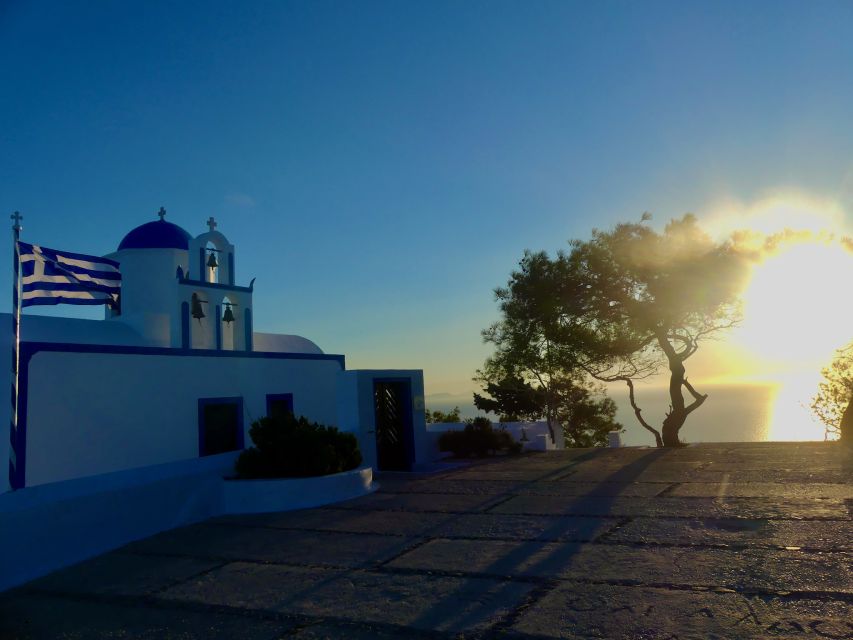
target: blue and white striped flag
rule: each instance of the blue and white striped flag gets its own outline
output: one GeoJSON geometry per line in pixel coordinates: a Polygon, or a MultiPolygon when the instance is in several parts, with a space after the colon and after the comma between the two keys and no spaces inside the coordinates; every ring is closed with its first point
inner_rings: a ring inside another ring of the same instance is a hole
{"type": "Polygon", "coordinates": [[[102,304],[117,305],[121,284],[121,278],[118,262],[104,258],[55,250],[18,241],[21,266],[21,306],[48,305],[63,303],[81,305],[102,304]]]}

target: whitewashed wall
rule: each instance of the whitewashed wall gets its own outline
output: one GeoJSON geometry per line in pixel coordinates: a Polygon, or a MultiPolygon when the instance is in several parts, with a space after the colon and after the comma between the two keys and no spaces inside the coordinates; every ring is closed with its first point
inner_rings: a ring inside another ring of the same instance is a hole
{"type": "Polygon", "coordinates": [[[251,443],[248,432],[251,421],[266,414],[266,394],[293,393],[295,413],[326,424],[337,423],[336,376],[341,367],[335,360],[281,359],[155,355],[39,352],[30,361],[28,392],[26,484],[31,486],[54,481],[198,457],[198,399],[243,396],[246,446],[251,443]]]}
{"type": "MultiPolygon", "coordinates": [[[[125,249],[106,256],[119,261],[122,274],[122,314],[115,319],[131,326],[150,343],[160,346],[180,346],[181,337],[180,310],[176,272],[178,265],[187,268],[188,257],[187,251],[176,249],[125,249]]],[[[105,309],[106,318],[111,318],[111,311],[105,309]]]]}

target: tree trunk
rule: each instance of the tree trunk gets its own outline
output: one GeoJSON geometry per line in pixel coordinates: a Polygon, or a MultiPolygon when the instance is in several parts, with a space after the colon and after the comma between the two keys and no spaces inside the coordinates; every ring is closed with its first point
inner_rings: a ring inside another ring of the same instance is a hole
{"type": "Polygon", "coordinates": [[[663,447],[677,447],[682,445],[678,435],[681,428],[686,420],[686,413],[683,411],[677,413],[673,410],[666,418],[663,423],[661,431],[663,447]]]}
{"type": "Polygon", "coordinates": [[[671,373],[669,387],[670,400],[671,404],[670,411],[663,422],[661,433],[664,447],[679,447],[681,443],[678,436],[680,430],[686,420],[687,416],[682,388],[685,381],[685,367],[679,359],[674,357],[669,357],[669,366],[671,373]]]}
{"type": "Polygon", "coordinates": [[[851,397],[841,419],[839,430],[841,441],[849,445],[853,445],[853,393],[851,397]]]}

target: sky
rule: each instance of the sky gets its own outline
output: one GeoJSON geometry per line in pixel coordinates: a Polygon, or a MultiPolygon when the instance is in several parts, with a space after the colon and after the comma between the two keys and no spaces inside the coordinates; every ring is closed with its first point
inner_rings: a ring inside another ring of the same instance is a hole
{"type": "MultiPolygon", "coordinates": [[[[255,278],[255,329],[305,335],[330,353],[346,353],[348,368],[424,368],[428,396],[471,396],[472,376],[489,352],[479,333],[498,317],[492,289],[504,284],[525,249],[556,251],[573,239],[651,211],[656,226],[690,210],[702,220],[745,219],[764,204],[785,197],[830,209],[837,224],[849,225],[853,201],[853,2],[826,2],[598,2],[371,2],[52,2],[1,0],[0,19],[0,212],[22,211],[25,241],[99,256],[114,251],[124,234],[166,206],[169,220],[198,235],[211,214],[235,248],[238,285],[255,278]]],[[[100,310],[61,307],[58,313],[98,318],[100,310]]],[[[10,264],[10,245],[0,257],[10,264]]]]}

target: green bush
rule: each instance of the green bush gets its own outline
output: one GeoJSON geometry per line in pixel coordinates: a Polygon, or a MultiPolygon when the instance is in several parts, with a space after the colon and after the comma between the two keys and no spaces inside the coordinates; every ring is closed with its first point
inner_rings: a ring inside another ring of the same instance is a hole
{"type": "Polygon", "coordinates": [[[252,423],[249,433],[255,446],[244,451],[236,461],[235,470],[241,478],[305,477],[333,474],[357,468],[361,464],[362,458],[356,437],[352,434],[340,432],[337,428],[310,422],[304,417],[295,418],[290,412],[278,418],[264,417],[252,423]]]}
{"type": "Polygon", "coordinates": [[[512,454],[520,453],[523,447],[522,443],[515,442],[510,433],[504,429],[495,430],[489,420],[483,417],[478,417],[464,427],[463,431],[447,431],[442,433],[439,438],[439,449],[443,452],[452,452],[455,457],[466,457],[491,455],[501,451],[505,451],[512,454]]]}

